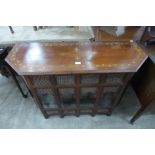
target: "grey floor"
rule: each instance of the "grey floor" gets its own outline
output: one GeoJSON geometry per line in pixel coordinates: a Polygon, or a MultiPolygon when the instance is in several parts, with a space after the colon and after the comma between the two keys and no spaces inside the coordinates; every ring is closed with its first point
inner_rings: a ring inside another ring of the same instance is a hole
{"type": "Polygon", "coordinates": [[[131,87],[128,88],[118,107],[113,112],[112,116],[101,115],[97,115],[94,117],[87,115],[83,115],[79,117],[71,116],[66,116],[63,118],[59,118],[59,116],[52,116],[48,119],[45,119],[33,101],[30,95],[27,99],[23,98],[20,93],[16,86],[11,78],[8,79],[0,75],[0,128],[113,128],[155,128],[155,104],[149,107],[146,111],[143,116],[142,116],[136,121],[134,125],[128,124],[131,117],[139,107],[138,101],[131,87]]]}
{"type": "Polygon", "coordinates": [[[78,41],[87,41],[91,38],[94,37],[91,27],[85,26],[76,27],[58,26],[54,26],[48,27],[41,29],[36,30],[38,31],[34,31],[32,26],[14,26],[12,27],[15,33],[13,35],[10,31],[8,27],[9,26],[0,26],[0,45],[8,45],[26,41],[30,42],[35,41],[47,42],[56,41],[78,41]]]}

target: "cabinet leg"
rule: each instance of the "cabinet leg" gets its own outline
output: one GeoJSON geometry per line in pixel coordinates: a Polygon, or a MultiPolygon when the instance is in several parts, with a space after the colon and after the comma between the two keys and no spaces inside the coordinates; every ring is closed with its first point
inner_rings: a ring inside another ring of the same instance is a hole
{"type": "Polygon", "coordinates": [[[142,114],[146,108],[148,106],[142,106],[136,113],[132,118],[130,121],[131,124],[133,124],[142,114]]]}
{"type": "Polygon", "coordinates": [[[49,116],[46,112],[43,112],[43,114],[46,120],[47,118],[48,120],[49,116]]]}
{"type": "Polygon", "coordinates": [[[94,42],[95,40],[95,38],[90,38],[89,40],[90,42],[94,42]]]}
{"type": "Polygon", "coordinates": [[[7,67],[7,68],[11,75],[19,90],[24,98],[27,98],[28,95],[26,93],[25,95],[17,79],[15,74],[11,69],[7,67]]]}
{"type": "Polygon", "coordinates": [[[33,30],[36,31],[37,31],[37,26],[33,26],[33,30]]]}
{"type": "Polygon", "coordinates": [[[107,113],[106,116],[111,116],[112,113],[107,113]]]}
{"type": "Polygon", "coordinates": [[[14,30],[13,30],[12,26],[9,26],[9,28],[12,34],[14,34],[14,30]]]}
{"type": "Polygon", "coordinates": [[[64,114],[62,114],[61,113],[60,118],[64,118],[64,114]]]}
{"type": "Polygon", "coordinates": [[[80,115],[80,111],[78,109],[76,112],[76,117],[79,117],[80,115]]]}
{"type": "Polygon", "coordinates": [[[94,111],[93,113],[92,111],[91,116],[94,117],[95,115],[94,111]]]}

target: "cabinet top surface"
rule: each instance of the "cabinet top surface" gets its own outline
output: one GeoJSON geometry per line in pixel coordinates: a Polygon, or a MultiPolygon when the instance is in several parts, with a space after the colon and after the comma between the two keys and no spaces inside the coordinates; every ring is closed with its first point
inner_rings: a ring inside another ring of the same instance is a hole
{"type": "Polygon", "coordinates": [[[80,43],[22,43],[16,44],[10,52],[6,59],[7,63],[20,75],[31,75],[54,74],[66,74],[87,73],[104,73],[127,72],[136,72],[146,59],[147,57],[142,48],[139,47],[136,43],[130,42],[84,42],[80,43]]]}

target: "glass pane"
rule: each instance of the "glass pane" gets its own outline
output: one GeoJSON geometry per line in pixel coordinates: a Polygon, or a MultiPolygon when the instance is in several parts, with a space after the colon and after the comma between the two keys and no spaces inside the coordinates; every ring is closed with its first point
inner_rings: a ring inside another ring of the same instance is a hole
{"type": "Polygon", "coordinates": [[[104,93],[102,96],[101,101],[99,106],[102,108],[111,108],[112,107],[113,93],[104,93]]]}
{"type": "Polygon", "coordinates": [[[43,104],[44,108],[58,108],[57,103],[56,105],[56,101],[53,94],[52,90],[48,89],[37,89],[37,93],[39,97],[43,104]]]}
{"type": "Polygon", "coordinates": [[[112,93],[118,92],[119,88],[118,86],[110,86],[108,87],[104,87],[103,93],[104,92],[105,93],[109,93],[114,92],[112,93]]]}
{"type": "Polygon", "coordinates": [[[107,74],[105,81],[106,84],[119,84],[123,82],[123,79],[124,75],[122,74],[117,74],[119,73],[115,74],[107,74]]]}
{"type": "Polygon", "coordinates": [[[94,106],[94,105],[96,98],[96,88],[81,88],[81,95],[80,104],[81,102],[80,107],[86,107],[93,108],[94,106]]]}
{"type": "Polygon", "coordinates": [[[74,92],[74,88],[60,88],[59,90],[61,98],[63,103],[63,107],[66,108],[76,108],[76,100],[74,92]]]}
{"type": "Polygon", "coordinates": [[[85,84],[83,83],[88,84],[86,83],[91,84],[98,83],[99,81],[99,75],[82,75],[81,79],[81,83],[85,84]]]}
{"type": "Polygon", "coordinates": [[[74,76],[70,75],[62,75],[60,76],[56,76],[57,82],[59,84],[73,84],[74,82],[74,76]]]}

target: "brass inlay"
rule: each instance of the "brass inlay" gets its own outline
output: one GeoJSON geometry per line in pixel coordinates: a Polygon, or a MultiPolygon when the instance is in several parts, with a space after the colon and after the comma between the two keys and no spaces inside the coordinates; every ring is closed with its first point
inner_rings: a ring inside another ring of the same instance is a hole
{"type": "MultiPolygon", "coordinates": [[[[131,45],[130,49],[133,50],[131,49],[135,50],[136,53],[134,58],[129,61],[129,63],[125,64],[121,64],[117,63],[113,64],[99,64],[93,66],[97,67],[102,67],[106,68],[121,66],[123,67],[127,66],[131,66],[136,67],[136,64],[140,63],[142,58],[146,55],[143,53],[143,49],[139,47],[136,43],[132,42],[124,43],[119,43],[117,42],[113,43],[107,42],[109,43],[104,43],[104,45],[109,45],[120,46],[127,45],[125,44],[131,45]]],[[[22,47],[25,46],[29,46],[29,44],[25,43],[27,44],[23,44],[18,47],[19,48],[15,47],[14,51],[12,52],[10,56],[9,61],[12,61],[12,63],[20,68],[20,67],[25,68],[30,67],[27,65],[23,65],[21,60],[19,60],[18,51],[20,50],[20,46],[22,47]]],[[[81,45],[81,43],[71,43],[70,46],[74,45],[73,46],[75,51],[74,56],[75,61],[80,61],[79,54],[80,50],[78,46],[81,45]],[[77,47],[74,46],[77,45],[77,47]]],[[[41,45],[46,46],[67,46],[67,44],[65,43],[44,43],[41,45]]],[[[54,67],[60,67],[64,68],[66,67],[73,68],[78,65],[72,64],[74,65],[49,65],[48,67],[52,69],[54,67]]],[[[66,53],[62,51],[62,54],[60,51],[60,55],[62,56],[66,55],[66,53]]],[[[93,46],[100,44],[102,45],[102,43],[95,43],[93,46]]],[[[91,43],[82,43],[83,46],[84,45],[90,44],[91,43]]],[[[86,66],[81,64],[80,67],[84,67],[86,66]]],[[[123,52],[122,51],[123,55],[125,52],[126,51],[122,50],[123,52]]],[[[44,68],[45,67],[41,68],[44,69],[44,68]]],[[[78,66],[79,68],[79,65],[78,66]]]]}
{"type": "Polygon", "coordinates": [[[60,53],[61,56],[65,56],[67,54],[65,53],[60,53]]]}
{"type": "Polygon", "coordinates": [[[75,47],[75,52],[81,51],[79,49],[79,48],[75,47]]]}

